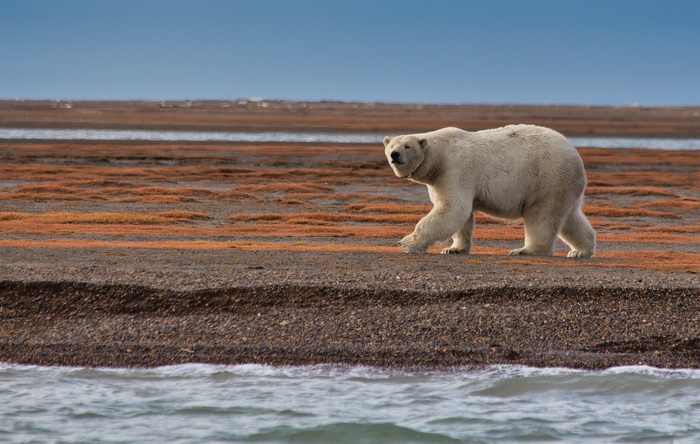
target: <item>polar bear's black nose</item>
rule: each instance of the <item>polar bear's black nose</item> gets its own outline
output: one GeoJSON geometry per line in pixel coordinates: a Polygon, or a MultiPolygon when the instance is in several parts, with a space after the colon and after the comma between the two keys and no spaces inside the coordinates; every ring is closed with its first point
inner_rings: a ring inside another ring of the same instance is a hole
{"type": "Polygon", "coordinates": [[[393,161],[398,161],[400,157],[400,153],[396,152],[392,152],[391,155],[392,162],[393,161]]]}

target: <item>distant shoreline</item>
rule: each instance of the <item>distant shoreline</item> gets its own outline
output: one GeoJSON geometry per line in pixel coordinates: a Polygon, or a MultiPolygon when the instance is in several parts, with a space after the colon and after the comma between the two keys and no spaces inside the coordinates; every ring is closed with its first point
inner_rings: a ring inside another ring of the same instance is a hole
{"type": "Polygon", "coordinates": [[[471,105],[403,104],[347,102],[300,102],[252,100],[234,101],[48,101],[0,100],[0,127],[11,128],[151,129],[156,130],[330,132],[376,134],[425,131],[447,126],[455,126],[468,130],[476,130],[501,126],[511,123],[531,123],[551,127],[568,136],[600,136],[690,138],[700,137],[700,107],[606,107],[563,105],[471,105]]]}

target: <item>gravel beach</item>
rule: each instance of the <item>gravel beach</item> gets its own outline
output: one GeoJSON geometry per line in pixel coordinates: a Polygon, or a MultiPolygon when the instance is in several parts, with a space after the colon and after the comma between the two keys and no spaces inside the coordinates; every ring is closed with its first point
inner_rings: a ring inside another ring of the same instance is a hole
{"type": "Polygon", "coordinates": [[[700,280],[696,275],[650,272],[625,269],[611,271],[601,267],[560,267],[562,259],[550,259],[552,264],[524,267],[511,258],[480,258],[428,255],[408,260],[401,254],[274,252],[184,252],[155,250],[103,251],[71,249],[49,258],[40,250],[6,250],[13,265],[0,267],[4,281],[0,283],[0,356],[3,361],[49,365],[152,366],[191,362],[217,363],[310,364],[327,363],[409,368],[441,368],[499,363],[587,368],[642,364],[663,367],[699,367],[700,343],[697,330],[700,318],[700,280]]]}
{"type": "MultiPolygon", "coordinates": [[[[473,255],[405,255],[394,245],[430,207],[425,188],[394,177],[382,155],[382,147],[282,144],[158,144],[0,140],[0,361],[26,364],[136,367],[188,363],[298,365],[328,363],[419,369],[436,369],[503,364],[598,369],[621,365],[645,365],[673,368],[700,368],[700,154],[696,151],[608,150],[580,147],[590,180],[584,210],[598,233],[598,255],[586,260],[567,259],[562,244],[552,258],[514,258],[504,254],[522,244],[522,224],[477,217],[473,255]]],[[[347,113],[336,126],[309,122],[300,103],[281,122],[259,118],[256,128],[280,128],[286,125],[331,131],[355,121],[352,131],[394,129],[407,110],[396,104],[391,119],[355,120],[347,113]]],[[[8,121],[9,105],[4,102],[0,108],[0,126],[58,123],[79,128],[86,120],[59,117],[38,103],[8,121]]],[[[198,127],[196,107],[188,108],[191,119],[177,118],[181,109],[133,105],[134,116],[146,114],[166,128],[198,127]]],[[[663,128],[683,127],[683,135],[700,134],[698,120],[678,118],[678,110],[669,110],[665,118],[656,113],[656,134],[663,128]]],[[[613,128],[580,116],[561,122],[573,134],[613,128]]],[[[105,111],[90,126],[130,126],[133,119],[105,111]]],[[[532,118],[503,123],[539,122],[538,115],[556,116],[557,109],[529,108],[532,118]]],[[[640,133],[639,117],[618,131],[624,135],[640,133]]],[[[234,119],[219,126],[251,128],[252,123],[234,119]]],[[[432,120],[413,115],[415,127],[431,126],[432,120]]],[[[491,107],[481,110],[498,122],[491,107]]]]}

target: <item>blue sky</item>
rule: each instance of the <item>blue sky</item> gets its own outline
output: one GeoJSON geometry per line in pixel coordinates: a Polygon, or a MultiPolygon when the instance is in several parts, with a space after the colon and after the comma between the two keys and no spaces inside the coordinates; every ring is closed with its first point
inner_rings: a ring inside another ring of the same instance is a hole
{"type": "Polygon", "coordinates": [[[367,101],[418,103],[555,104],[675,106],[700,104],[700,0],[542,0],[426,1],[398,0],[367,1],[323,0],[0,0],[0,99],[230,99],[254,97],[269,99],[367,101]]]}

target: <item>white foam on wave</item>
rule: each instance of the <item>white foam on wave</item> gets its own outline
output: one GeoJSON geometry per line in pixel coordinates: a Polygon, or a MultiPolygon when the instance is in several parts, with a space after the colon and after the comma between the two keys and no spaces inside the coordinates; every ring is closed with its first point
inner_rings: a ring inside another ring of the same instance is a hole
{"type": "Polygon", "coordinates": [[[205,378],[213,375],[226,374],[233,376],[301,378],[307,377],[330,378],[354,378],[383,379],[395,377],[446,376],[481,377],[498,379],[503,378],[553,377],[567,375],[613,375],[634,374],[667,378],[700,379],[700,369],[667,369],[641,365],[612,367],[604,370],[584,370],[560,367],[545,368],[516,365],[494,365],[481,368],[468,368],[444,370],[410,371],[364,366],[336,365],[328,364],[297,366],[275,366],[260,364],[218,365],[193,363],[146,368],[45,366],[19,364],[0,362],[0,373],[21,372],[37,374],[73,374],[77,372],[92,372],[125,377],[132,376],[194,378],[205,378]]]}
{"type": "Polygon", "coordinates": [[[663,378],[700,379],[700,369],[674,369],[660,368],[642,365],[637,365],[635,366],[624,366],[614,367],[601,371],[602,374],[607,375],[619,375],[626,374],[645,375],[663,378]]]}
{"type": "Polygon", "coordinates": [[[530,377],[555,376],[592,373],[592,371],[560,367],[546,367],[542,368],[519,365],[493,365],[485,368],[482,372],[493,376],[516,377],[530,377]]]}

